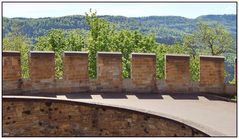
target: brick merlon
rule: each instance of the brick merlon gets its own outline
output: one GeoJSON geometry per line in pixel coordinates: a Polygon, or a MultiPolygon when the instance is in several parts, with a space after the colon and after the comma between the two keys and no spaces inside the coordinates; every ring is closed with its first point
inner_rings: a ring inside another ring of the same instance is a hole
{"type": "Polygon", "coordinates": [[[3,56],[20,56],[20,52],[18,51],[4,51],[2,52],[3,56]]]}
{"type": "Polygon", "coordinates": [[[36,56],[54,56],[55,55],[54,51],[30,51],[29,55],[31,56],[29,57],[36,56]]]}
{"type": "Polygon", "coordinates": [[[210,58],[223,59],[226,57],[222,56],[211,56],[201,55],[198,57],[203,58],[210,58]]]}
{"type": "Polygon", "coordinates": [[[88,52],[86,51],[64,51],[63,54],[63,56],[77,56],[88,55],[88,52]]]}

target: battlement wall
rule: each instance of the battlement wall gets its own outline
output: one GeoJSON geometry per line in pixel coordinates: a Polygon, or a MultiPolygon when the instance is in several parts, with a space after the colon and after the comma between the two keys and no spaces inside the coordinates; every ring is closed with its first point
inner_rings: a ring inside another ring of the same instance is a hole
{"type": "Polygon", "coordinates": [[[90,92],[94,93],[101,92],[124,93],[202,93],[236,94],[236,85],[228,85],[224,84],[224,57],[220,56],[200,56],[200,81],[196,82],[190,81],[190,74],[189,69],[190,59],[189,55],[179,55],[165,54],[165,80],[156,80],[156,55],[151,53],[131,53],[131,79],[122,79],[122,54],[119,52],[97,52],[97,79],[89,79],[88,70],[88,52],[64,52],[62,57],[63,61],[63,79],[55,79],[55,56],[54,52],[41,52],[31,51],[29,55],[29,79],[21,79],[21,68],[20,53],[15,51],[10,51],[6,52],[3,52],[3,94],[30,93],[63,93],[86,92],[90,92]]]}

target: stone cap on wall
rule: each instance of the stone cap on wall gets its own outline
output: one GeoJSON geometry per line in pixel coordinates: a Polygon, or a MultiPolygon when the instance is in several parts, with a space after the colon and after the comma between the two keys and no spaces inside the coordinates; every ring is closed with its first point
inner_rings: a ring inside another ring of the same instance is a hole
{"type": "Polygon", "coordinates": [[[155,56],[157,54],[153,53],[132,53],[132,55],[151,55],[155,56]]]}
{"type": "Polygon", "coordinates": [[[149,57],[156,57],[156,54],[154,53],[131,53],[131,58],[132,56],[136,57],[134,56],[138,57],[141,56],[146,57],[144,56],[149,57]]]}
{"type": "Polygon", "coordinates": [[[97,52],[97,54],[123,54],[120,52],[97,52]]]}
{"type": "Polygon", "coordinates": [[[190,55],[182,54],[167,54],[164,56],[177,57],[190,57],[190,55]]]}
{"type": "Polygon", "coordinates": [[[3,53],[3,56],[20,56],[20,51],[3,51],[2,55],[3,53]]]}
{"type": "Polygon", "coordinates": [[[222,56],[211,56],[203,55],[198,56],[201,58],[211,58],[224,59],[226,57],[222,56]]]}
{"type": "Polygon", "coordinates": [[[75,56],[88,55],[88,51],[64,51],[63,54],[63,56],[75,56]]]}
{"type": "Polygon", "coordinates": [[[122,55],[122,53],[120,52],[97,52],[97,58],[100,54],[102,56],[106,56],[113,57],[111,56],[116,57],[114,56],[118,57],[121,57],[122,55]]]}
{"type": "Polygon", "coordinates": [[[190,59],[190,55],[182,54],[165,54],[165,57],[163,58],[168,59],[166,58],[171,59],[182,59],[180,60],[185,59],[190,59]]]}
{"type": "Polygon", "coordinates": [[[54,56],[55,55],[54,51],[30,51],[29,55],[31,56],[29,57],[36,56],[54,56]]]}

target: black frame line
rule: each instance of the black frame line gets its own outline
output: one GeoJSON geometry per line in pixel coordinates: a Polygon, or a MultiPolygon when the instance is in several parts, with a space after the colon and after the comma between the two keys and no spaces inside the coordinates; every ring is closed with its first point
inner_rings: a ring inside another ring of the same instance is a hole
{"type": "MultiPolygon", "coordinates": [[[[236,57],[238,57],[238,46],[237,48],[238,40],[238,1],[1,1],[1,18],[2,28],[3,26],[3,4],[6,3],[117,3],[158,3],[198,3],[236,3],[236,39],[237,37],[236,44],[236,57]]],[[[236,136],[212,136],[215,138],[223,138],[238,137],[238,100],[236,100],[237,105],[236,106],[236,122],[237,120],[236,129],[236,136]]],[[[131,136],[106,136],[109,137],[133,137],[131,136]]],[[[103,136],[80,136],[83,137],[105,137],[103,136]]],[[[53,137],[51,136],[30,136],[33,137],[53,137]]],[[[150,136],[132,136],[135,137],[152,137],[150,136]]],[[[3,116],[1,116],[2,124],[2,128],[3,126],[3,116]]],[[[3,76],[1,76],[2,82],[1,86],[2,85],[3,87],[3,76]]],[[[3,38],[3,31],[1,28],[2,40],[3,38]]],[[[3,127],[2,129],[2,137],[6,137],[8,136],[3,136],[3,127]]],[[[60,137],[72,137],[70,136],[57,136],[60,137]]],[[[1,100],[3,100],[3,93],[1,95],[1,100]]],[[[236,88],[238,88],[238,84],[236,82],[236,88]]],[[[174,137],[164,136],[168,138],[172,138],[174,137]]],[[[1,54],[3,53],[2,48],[1,46],[1,54]]],[[[1,66],[2,68],[3,59],[1,62],[1,66]]],[[[2,108],[3,108],[3,102],[1,101],[2,108]]],[[[162,137],[160,136],[152,136],[155,137],[162,137]]],[[[3,88],[1,88],[2,92],[3,92],[3,88]]],[[[3,45],[3,40],[2,42],[2,47],[3,45]]],[[[25,138],[26,137],[22,136],[21,137],[25,138]]],[[[1,115],[2,113],[2,109],[1,110],[1,115]]],[[[16,136],[16,137],[20,137],[21,136],[16,136]]],[[[3,75],[2,71],[1,74],[2,75],[3,75]]],[[[185,137],[183,138],[187,138],[189,137],[185,137]]],[[[55,137],[57,137],[56,135],[55,137]]],[[[238,61],[237,62],[238,64],[238,61]]]]}

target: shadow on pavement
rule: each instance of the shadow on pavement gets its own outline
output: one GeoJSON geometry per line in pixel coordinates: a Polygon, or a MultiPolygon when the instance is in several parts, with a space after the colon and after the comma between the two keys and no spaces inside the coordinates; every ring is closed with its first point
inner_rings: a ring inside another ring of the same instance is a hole
{"type": "Polygon", "coordinates": [[[54,94],[12,94],[10,95],[3,95],[6,96],[26,96],[30,97],[32,96],[35,97],[33,96],[38,97],[51,97],[55,98],[58,97],[54,94]]]}
{"type": "Polygon", "coordinates": [[[179,100],[183,99],[181,100],[185,99],[194,100],[199,100],[198,96],[200,95],[192,94],[167,94],[170,96],[174,99],[181,99],[179,100]]]}
{"type": "Polygon", "coordinates": [[[233,101],[226,97],[214,95],[212,95],[208,94],[210,95],[205,95],[203,96],[209,100],[214,101],[224,101],[233,102],[233,101]]]}
{"type": "Polygon", "coordinates": [[[100,94],[103,99],[128,99],[126,95],[127,94],[121,93],[102,93],[100,94]]]}
{"type": "Polygon", "coordinates": [[[66,98],[71,99],[92,99],[91,94],[87,93],[80,93],[78,94],[66,94],[66,96],[65,94],[66,98]]]}
{"type": "Polygon", "coordinates": [[[133,94],[139,99],[163,99],[162,95],[160,94],[133,94]]]}

